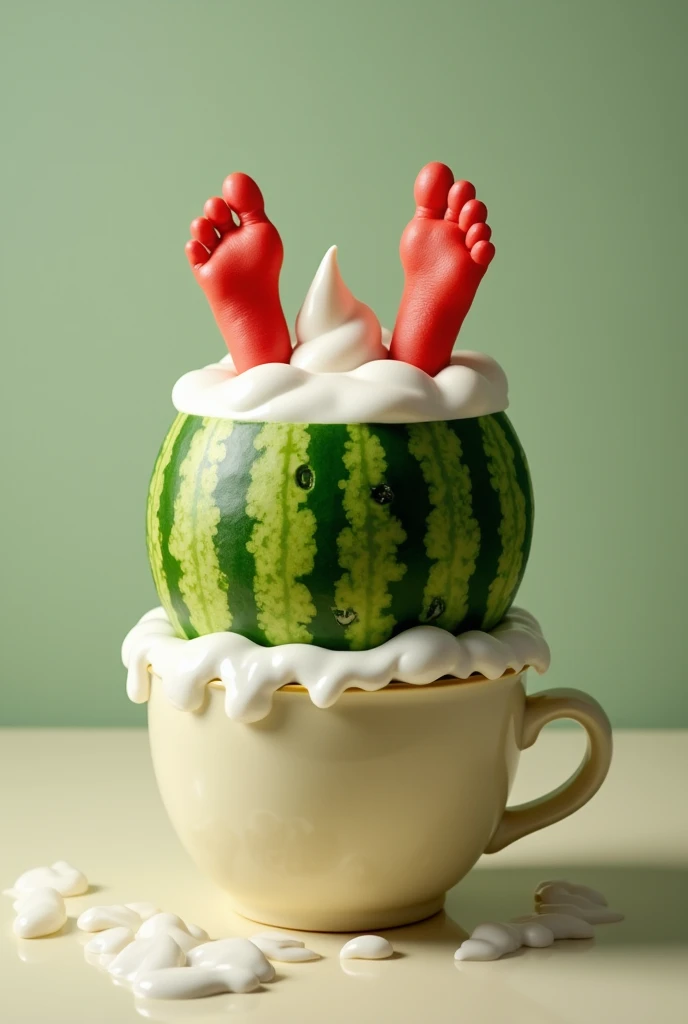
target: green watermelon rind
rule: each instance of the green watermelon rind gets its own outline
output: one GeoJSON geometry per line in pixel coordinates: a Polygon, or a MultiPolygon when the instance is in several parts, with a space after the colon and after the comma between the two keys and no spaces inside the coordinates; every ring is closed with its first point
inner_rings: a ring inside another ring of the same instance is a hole
{"type": "Polygon", "coordinates": [[[146,520],[148,549],[156,590],[179,636],[189,637],[231,629],[263,645],[310,643],[332,649],[368,650],[408,627],[429,622],[455,633],[475,628],[490,629],[507,613],[523,576],[532,538],[533,500],[528,466],[521,446],[505,412],[482,417],[434,423],[336,425],[238,422],[179,414],[164,441],[151,480],[146,520]]]}

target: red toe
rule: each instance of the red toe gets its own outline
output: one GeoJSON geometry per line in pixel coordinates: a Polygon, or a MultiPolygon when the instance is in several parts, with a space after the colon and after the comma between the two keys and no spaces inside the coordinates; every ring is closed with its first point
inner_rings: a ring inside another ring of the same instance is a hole
{"type": "Polygon", "coordinates": [[[190,231],[192,238],[198,241],[207,249],[211,252],[216,248],[219,243],[219,238],[213,226],[207,218],[200,217],[191,222],[190,231]]]}
{"type": "Polygon", "coordinates": [[[487,223],[479,222],[472,225],[467,231],[465,241],[466,246],[470,249],[477,243],[481,241],[489,241],[491,237],[491,229],[487,223]]]}
{"type": "Polygon", "coordinates": [[[447,198],[454,181],[453,173],[448,166],[437,162],[432,162],[423,167],[416,179],[414,187],[414,197],[418,208],[415,214],[427,217],[443,217],[447,206],[447,198]]]}
{"type": "Polygon", "coordinates": [[[264,217],[264,200],[260,189],[254,180],[246,174],[240,172],[236,172],[226,177],[222,188],[223,196],[228,206],[242,219],[248,218],[254,220],[264,217]]]}
{"type": "Polygon", "coordinates": [[[204,213],[206,217],[222,235],[236,226],[231,211],[224,200],[220,197],[215,196],[207,200],[204,207],[204,213]]]}
{"type": "Polygon", "coordinates": [[[210,254],[200,242],[196,240],[189,240],[185,246],[185,251],[191,267],[195,268],[206,263],[210,259],[210,254]]]}
{"type": "Polygon", "coordinates": [[[487,209],[485,204],[476,199],[472,199],[462,207],[459,216],[458,223],[461,230],[466,232],[473,224],[486,221],[487,217],[487,209]]]}
{"type": "Polygon", "coordinates": [[[495,256],[495,247],[490,241],[480,241],[470,249],[471,259],[477,264],[482,267],[487,267],[495,256]]]}
{"type": "Polygon", "coordinates": [[[460,212],[465,204],[475,198],[476,192],[475,187],[469,182],[465,180],[459,180],[451,188],[448,195],[448,209],[446,215],[446,219],[454,222],[458,222],[460,212]]]}

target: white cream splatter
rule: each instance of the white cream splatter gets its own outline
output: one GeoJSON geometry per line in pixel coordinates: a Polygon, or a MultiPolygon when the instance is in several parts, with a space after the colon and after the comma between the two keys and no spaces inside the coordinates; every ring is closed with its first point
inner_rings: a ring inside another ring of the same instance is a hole
{"type": "Polygon", "coordinates": [[[123,948],[110,964],[108,970],[111,975],[121,981],[132,983],[141,975],[164,968],[186,966],[187,959],[186,954],[171,936],[163,933],[147,939],[138,939],[123,948]]]}
{"type": "Polygon", "coordinates": [[[536,921],[525,921],[520,924],[521,939],[522,945],[533,948],[541,948],[546,947],[552,944],[555,938],[553,930],[548,927],[546,921],[542,922],[536,921]]]}
{"type": "Polygon", "coordinates": [[[13,931],[17,937],[27,939],[34,939],[53,934],[61,929],[68,919],[64,899],[61,894],[51,887],[43,887],[33,889],[20,895],[13,905],[17,915],[13,925],[13,931]]]}
{"type": "Polygon", "coordinates": [[[461,946],[457,950],[454,955],[455,960],[489,961],[499,959],[503,954],[499,948],[486,940],[468,938],[462,942],[461,946]]]}
{"type": "Polygon", "coordinates": [[[271,982],[275,976],[275,969],[269,962],[263,952],[250,940],[243,938],[226,938],[199,945],[189,953],[189,962],[193,967],[214,968],[244,968],[250,971],[262,982],[271,982]]]}
{"type": "Polygon", "coordinates": [[[520,946],[545,947],[560,939],[588,939],[594,936],[594,924],[607,923],[623,920],[623,915],[609,908],[605,896],[599,891],[586,886],[559,879],[540,882],[535,891],[535,913],[519,917],[508,923],[488,923],[477,926],[468,939],[463,942],[455,954],[455,960],[494,960],[517,950],[520,946]]]}
{"type": "Polygon", "coordinates": [[[526,915],[516,918],[513,923],[523,924],[542,923],[553,933],[555,939],[588,939],[594,937],[594,927],[588,922],[579,917],[561,913],[551,913],[545,917],[534,914],[526,915]]]}
{"type": "Polygon", "coordinates": [[[319,954],[305,947],[305,943],[292,937],[259,934],[251,937],[250,941],[255,945],[271,960],[286,962],[303,962],[317,960],[321,958],[319,954]]]}
{"type": "Polygon", "coordinates": [[[52,888],[65,898],[84,894],[88,891],[89,883],[84,873],[77,868],[65,861],[58,861],[49,866],[45,866],[29,869],[18,877],[12,889],[4,890],[4,894],[15,897],[37,889],[52,888]]]}
{"type": "MultiPolygon", "coordinates": [[[[550,896],[573,895],[603,906],[607,906],[608,902],[605,896],[599,890],[577,883],[573,883],[566,880],[558,879],[554,880],[547,880],[539,883],[535,891],[535,901],[548,900],[550,896]]],[[[562,900],[555,900],[562,903],[562,900]]]]}
{"type": "Polygon", "coordinates": [[[392,945],[385,937],[374,935],[362,935],[349,940],[340,951],[340,959],[384,959],[392,956],[394,952],[392,945]]]}
{"type": "Polygon", "coordinates": [[[604,895],[599,891],[586,886],[568,882],[564,880],[554,880],[540,883],[535,892],[535,909],[538,914],[545,916],[557,913],[578,917],[591,924],[614,923],[622,921],[625,915],[610,908],[604,895]]]}
{"type": "Polygon", "coordinates": [[[134,996],[152,999],[193,999],[226,993],[245,993],[253,991],[260,986],[260,980],[246,967],[221,967],[211,968],[189,967],[170,967],[140,974],[136,979],[133,985],[134,996]]]}
{"type": "Polygon", "coordinates": [[[100,905],[89,908],[80,915],[77,920],[77,926],[79,930],[87,932],[98,932],[117,927],[124,927],[136,932],[142,924],[139,914],[127,906],[120,904],[112,905],[100,905]]]}
{"type": "Polygon", "coordinates": [[[499,951],[500,956],[516,950],[522,945],[522,938],[521,929],[515,924],[488,922],[477,926],[472,933],[471,938],[477,940],[488,942],[499,951]]]}
{"type": "Polygon", "coordinates": [[[113,956],[117,954],[134,940],[134,934],[132,930],[122,925],[104,930],[95,935],[84,947],[85,953],[101,956],[113,956]]]}

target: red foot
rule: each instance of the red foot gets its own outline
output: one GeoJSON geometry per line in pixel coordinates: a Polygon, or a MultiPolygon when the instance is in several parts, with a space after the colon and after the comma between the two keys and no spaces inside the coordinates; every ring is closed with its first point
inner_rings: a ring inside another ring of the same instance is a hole
{"type": "Polygon", "coordinates": [[[203,217],[196,218],[191,225],[192,240],[186,244],[186,253],[197,280],[204,292],[239,373],[261,363],[290,361],[292,349],[287,325],[279,297],[279,278],[283,257],[283,247],[279,234],[265,214],[263,197],[256,183],[244,173],[233,173],[225,179],[222,190],[224,198],[214,197],[206,202],[203,217]],[[232,214],[240,221],[237,226],[232,214]]]}
{"type": "Polygon", "coordinates": [[[421,170],[415,182],[414,195],[417,205],[416,213],[401,236],[400,253],[405,273],[405,285],[390,348],[390,356],[418,366],[432,376],[449,364],[454,343],[483,276],[495,253],[494,247],[490,241],[491,230],[486,223],[487,208],[475,198],[475,188],[468,181],[454,181],[452,170],[440,163],[430,163],[421,170]]]}

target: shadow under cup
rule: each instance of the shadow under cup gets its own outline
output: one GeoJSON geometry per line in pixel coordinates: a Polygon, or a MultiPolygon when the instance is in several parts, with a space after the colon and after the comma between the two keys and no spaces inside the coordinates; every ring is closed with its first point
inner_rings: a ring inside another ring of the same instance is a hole
{"type": "Polygon", "coordinates": [[[209,685],[204,706],[196,712],[178,711],[165,696],[161,680],[154,675],[148,709],[150,744],[158,785],[171,822],[196,864],[229,893],[236,912],[267,925],[304,930],[341,931],[381,929],[418,921],[441,909],[446,891],[456,884],[485,852],[495,852],[524,835],[564,818],[585,804],[603,783],[612,757],[611,727],[604,712],[594,699],[578,690],[551,690],[526,697],[523,671],[496,679],[442,680],[424,687],[396,683],[373,693],[350,689],[329,709],[317,709],[304,689],[293,685],[276,692],[270,715],[250,725],[228,719],[224,709],[224,690],[218,682],[209,685]],[[505,809],[521,750],[531,745],[544,725],[558,718],[576,719],[589,734],[585,758],[569,781],[550,794],[521,808],[505,809]]]}

